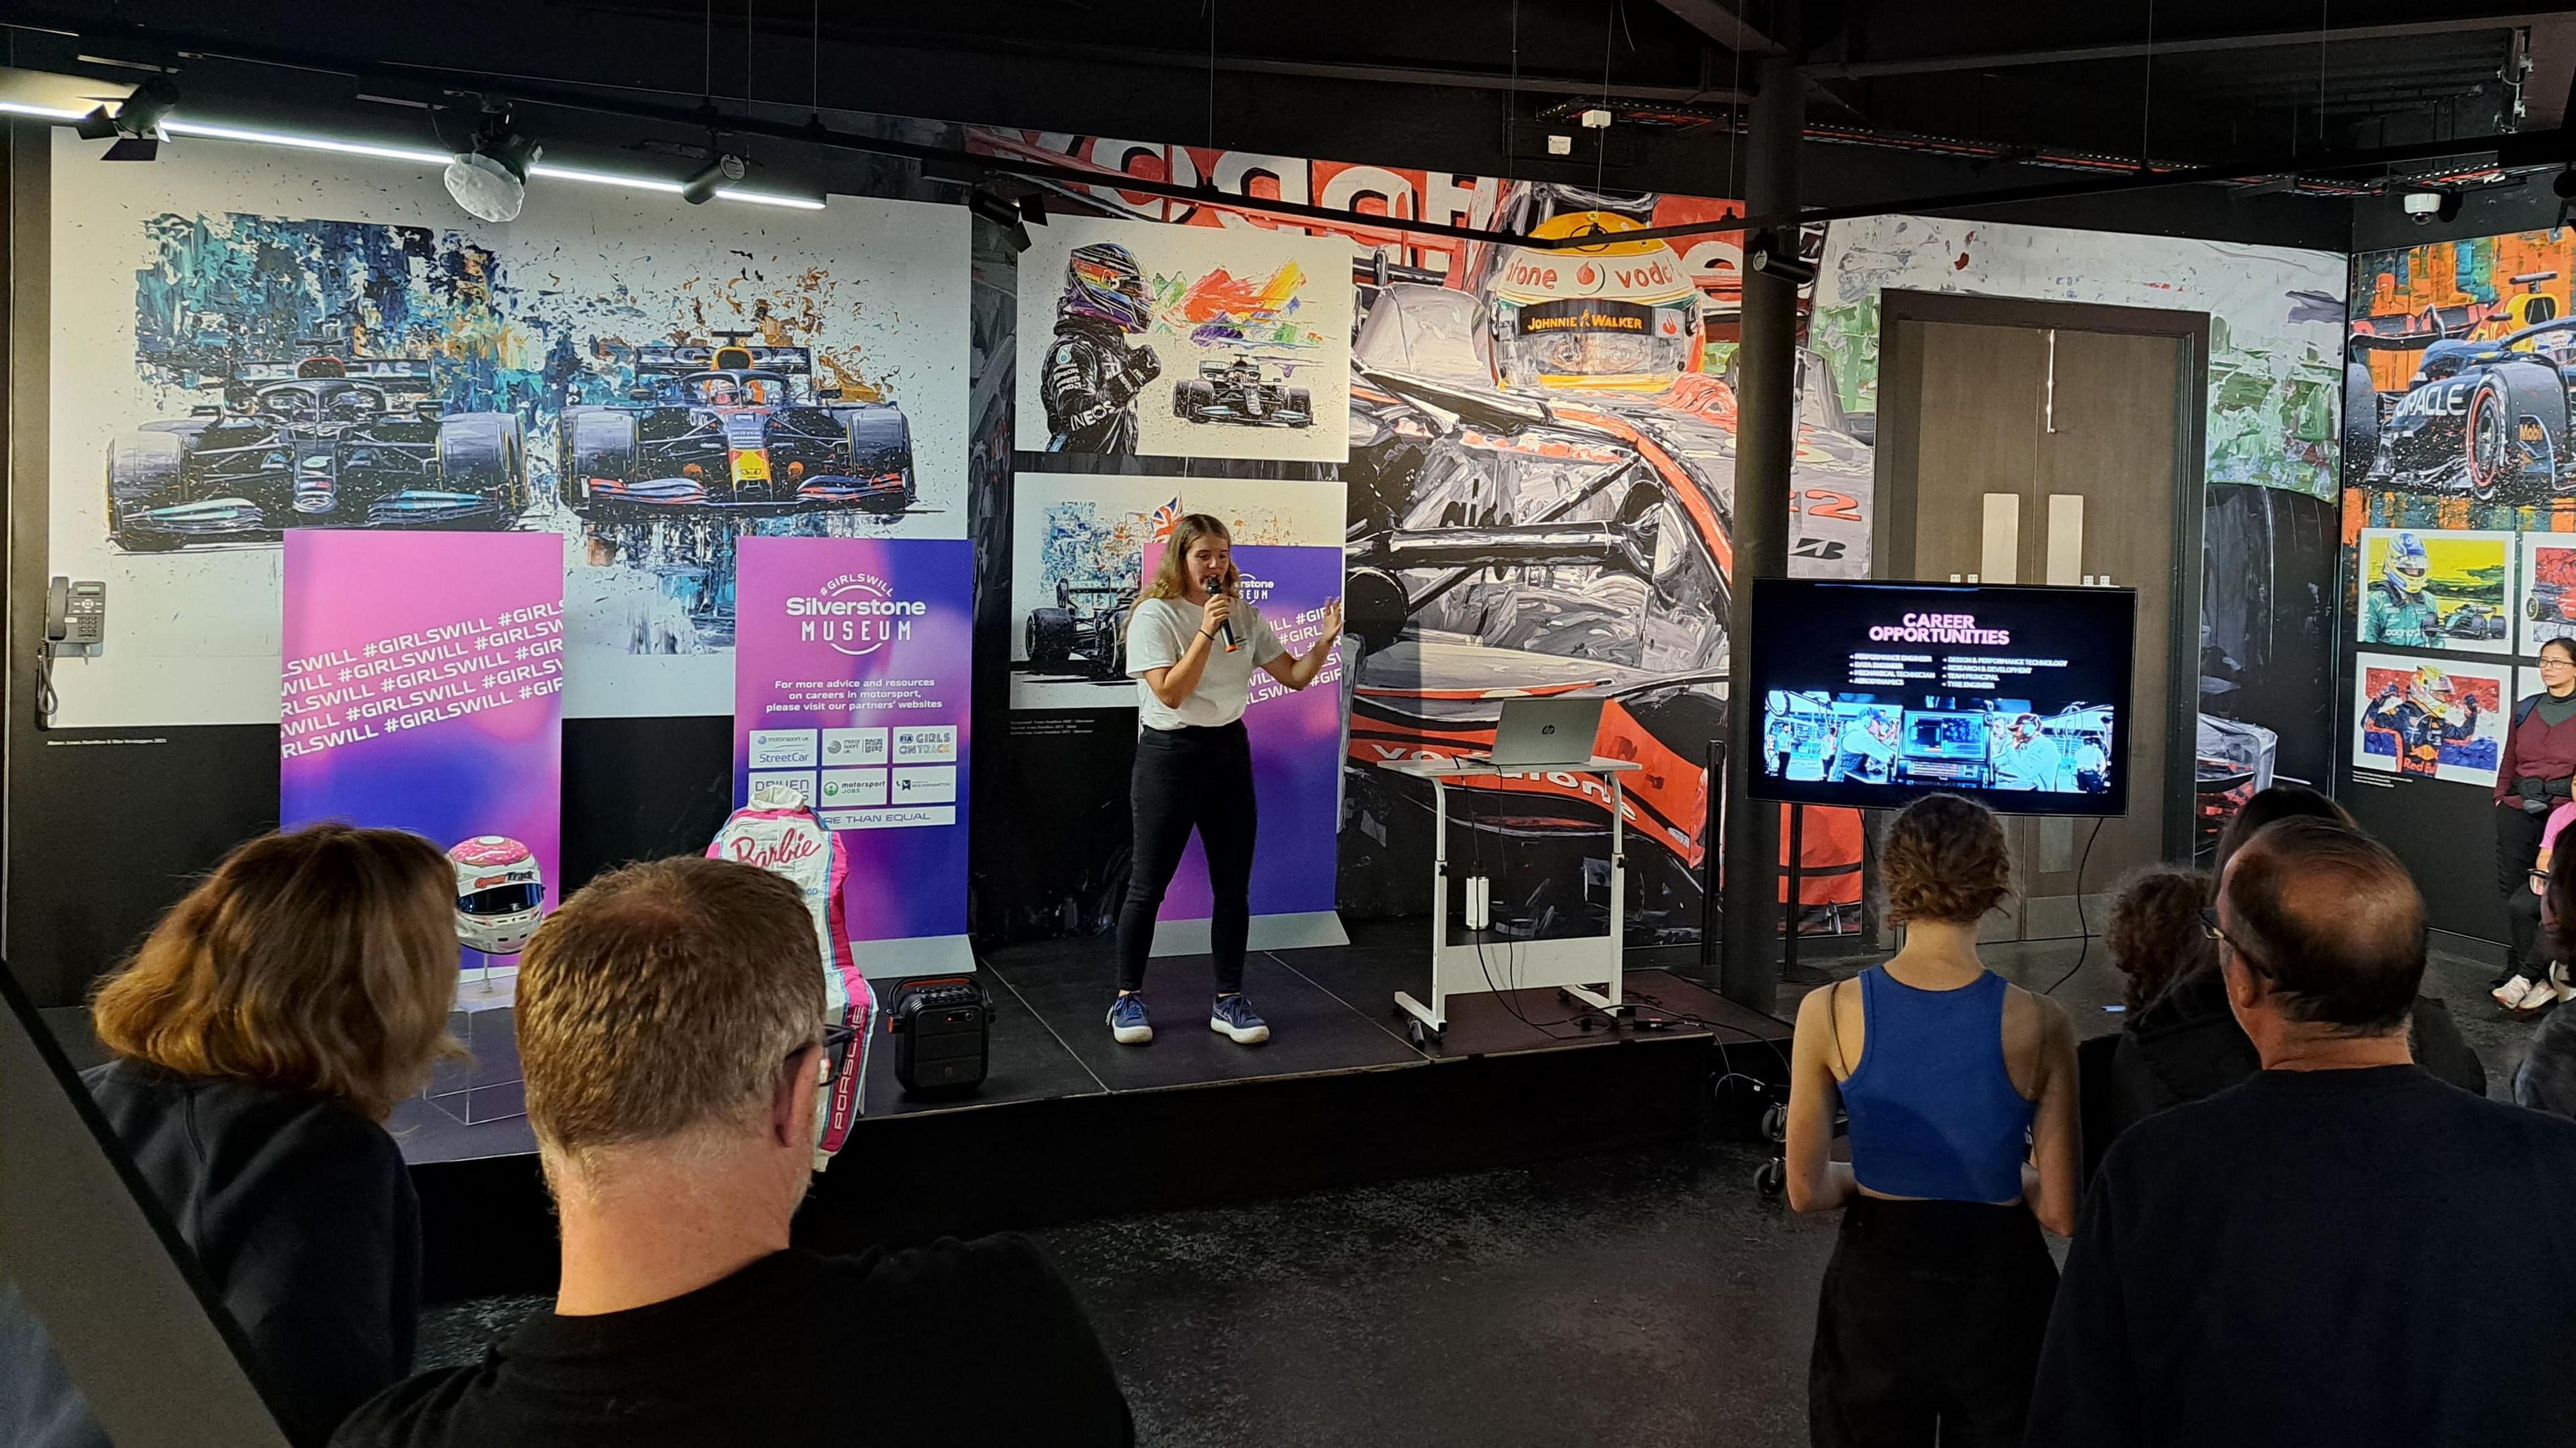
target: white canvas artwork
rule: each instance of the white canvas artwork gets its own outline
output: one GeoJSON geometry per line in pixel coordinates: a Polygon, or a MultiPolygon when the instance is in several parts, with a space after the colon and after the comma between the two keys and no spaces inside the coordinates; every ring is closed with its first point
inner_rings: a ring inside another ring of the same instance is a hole
{"type": "Polygon", "coordinates": [[[1355,302],[1351,244],[1345,239],[1251,226],[1199,226],[1063,217],[1031,232],[1033,247],[1021,256],[1017,449],[1023,452],[1341,462],[1348,456],[1350,354],[1355,302]]]}
{"type": "Polygon", "coordinates": [[[1223,520],[1236,545],[1329,546],[1342,538],[1345,492],[1340,482],[1299,482],[1120,475],[1021,473],[1014,482],[1012,708],[1044,710],[1135,707],[1137,684],[1125,674],[1123,642],[1125,621],[1142,579],[1143,554],[1184,513],[1208,513],[1223,520]]]}
{"type": "Polygon", "coordinates": [[[817,212],[723,202],[692,208],[674,197],[539,178],[516,222],[487,226],[460,213],[431,165],[188,139],[184,165],[110,166],[58,131],[52,229],[50,572],[107,582],[113,625],[105,653],[58,669],[63,726],[271,723],[279,717],[280,535],[290,526],[550,531],[565,542],[566,714],[579,717],[730,713],[734,539],[749,533],[873,537],[965,537],[968,457],[969,225],[964,209],[838,196],[817,212]]]}
{"type": "Polygon", "coordinates": [[[2493,786],[2512,705],[2513,666],[2505,661],[2469,663],[2453,659],[2363,652],[2355,655],[2353,767],[2359,771],[2493,786]]]}

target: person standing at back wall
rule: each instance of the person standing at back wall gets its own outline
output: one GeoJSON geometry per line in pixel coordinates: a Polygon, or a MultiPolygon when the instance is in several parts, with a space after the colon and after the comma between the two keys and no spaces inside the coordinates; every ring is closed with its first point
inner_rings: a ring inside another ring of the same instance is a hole
{"type": "Polygon", "coordinates": [[[2495,788],[2498,886],[2508,917],[2508,970],[2494,985],[2494,999],[2507,1010],[2531,1011],[2553,1005],[2573,994],[2554,979],[2549,951],[2539,937],[2537,912],[2517,911],[2518,896],[2530,894],[2547,819],[2553,810],[2571,799],[2571,778],[2576,778],[2576,640],[2561,637],[2544,641],[2538,652],[2538,668],[2544,691],[2516,703],[2509,721],[2495,788]]]}
{"type": "Polygon", "coordinates": [[[1139,680],[1140,729],[1130,795],[1134,818],[1130,881],[1118,918],[1119,981],[1108,1022],[1116,1042],[1140,1046],[1153,1038],[1142,990],[1158,913],[1193,828],[1202,840],[1213,900],[1210,925],[1215,982],[1210,1028],[1243,1045],[1267,1041],[1270,1029],[1242,993],[1251,873],[1258,825],[1245,715],[1252,672],[1261,668],[1289,690],[1302,690],[1317,678],[1343,630],[1339,599],[1326,602],[1319,639],[1304,657],[1287,651],[1258,612],[1235,596],[1240,581],[1223,521],[1194,512],[1178,519],[1154,576],[1144,585],[1126,626],[1126,671],[1139,680]]]}

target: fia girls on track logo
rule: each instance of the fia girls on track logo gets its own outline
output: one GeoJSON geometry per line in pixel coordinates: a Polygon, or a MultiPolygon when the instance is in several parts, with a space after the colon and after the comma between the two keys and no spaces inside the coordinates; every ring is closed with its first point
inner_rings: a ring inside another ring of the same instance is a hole
{"type": "Polygon", "coordinates": [[[851,573],[837,576],[810,594],[790,597],[785,604],[789,617],[799,620],[799,642],[822,642],[847,656],[864,657],[892,642],[910,641],[915,621],[926,616],[928,607],[922,600],[897,598],[891,585],[875,574],[851,573]]]}

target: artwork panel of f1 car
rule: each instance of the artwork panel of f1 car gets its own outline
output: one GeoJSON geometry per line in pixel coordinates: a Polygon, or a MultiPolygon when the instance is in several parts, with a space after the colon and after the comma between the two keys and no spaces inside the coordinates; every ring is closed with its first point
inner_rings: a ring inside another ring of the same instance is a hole
{"type": "Polygon", "coordinates": [[[1307,428],[1314,423],[1314,409],[1309,388],[1287,385],[1291,369],[1246,359],[1229,362],[1201,362],[1198,377],[1175,383],[1173,401],[1175,416],[1192,423],[1307,428]]]}
{"type": "Polygon", "coordinates": [[[559,476],[563,504],[585,519],[638,518],[697,508],[770,515],[846,509],[899,513],[918,500],[910,426],[898,406],[816,384],[810,348],[749,344],[746,333],[722,332],[714,345],[649,345],[638,349],[632,387],[619,399],[564,408],[559,476]]]}
{"type": "Polygon", "coordinates": [[[162,552],[200,545],[276,542],[288,527],[509,528],[526,513],[531,501],[523,423],[514,412],[448,410],[435,391],[428,359],[355,356],[339,338],[317,338],[299,358],[231,363],[218,401],[196,404],[187,417],[146,421],[110,441],[106,458],[106,513],[110,539],[123,552],[162,552]]]}
{"type": "Polygon", "coordinates": [[[2465,496],[2477,502],[2531,505],[2576,491],[2576,457],[2571,457],[2571,388],[2576,388],[2576,318],[2559,318],[2495,335],[2484,326],[2463,337],[2425,330],[2356,331],[2347,362],[2345,437],[2347,465],[2364,485],[2425,493],[2465,496]],[[2369,354],[2418,352],[2417,364],[2400,392],[2378,391],[2369,354]]]}

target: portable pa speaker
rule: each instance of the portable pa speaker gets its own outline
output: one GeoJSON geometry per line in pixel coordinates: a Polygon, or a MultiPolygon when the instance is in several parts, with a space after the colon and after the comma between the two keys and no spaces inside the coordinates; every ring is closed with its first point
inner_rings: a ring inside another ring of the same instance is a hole
{"type": "Polygon", "coordinates": [[[896,1075],[907,1094],[972,1090],[988,1077],[991,1006],[980,982],[968,975],[904,981],[899,987],[893,1007],[887,1012],[887,1030],[895,1036],[896,1075]]]}

